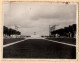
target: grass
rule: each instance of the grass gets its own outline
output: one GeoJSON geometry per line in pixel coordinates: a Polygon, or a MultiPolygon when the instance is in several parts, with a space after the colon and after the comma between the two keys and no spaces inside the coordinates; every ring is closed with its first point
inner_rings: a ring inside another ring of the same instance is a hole
{"type": "Polygon", "coordinates": [[[45,38],[51,40],[58,41],[66,43],[72,44],[76,45],[76,38],[45,38]]]}
{"type": "Polygon", "coordinates": [[[7,39],[3,39],[3,45],[11,43],[22,40],[25,38],[9,38],[7,39]]]}

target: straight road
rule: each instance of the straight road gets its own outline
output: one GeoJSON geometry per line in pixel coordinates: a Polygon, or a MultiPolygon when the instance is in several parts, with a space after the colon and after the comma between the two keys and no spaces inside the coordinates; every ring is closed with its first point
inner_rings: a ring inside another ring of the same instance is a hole
{"type": "Polygon", "coordinates": [[[6,47],[3,48],[3,58],[16,58],[14,59],[18,58],[33,59],[75,59],[76,57],[76,47],[63,44],[58,43],[56,42],[52,42],[47,40],[41,39],[29,39],[24,41],[23,41],[19,43],[14,44],[10,46],[6,47]]]}

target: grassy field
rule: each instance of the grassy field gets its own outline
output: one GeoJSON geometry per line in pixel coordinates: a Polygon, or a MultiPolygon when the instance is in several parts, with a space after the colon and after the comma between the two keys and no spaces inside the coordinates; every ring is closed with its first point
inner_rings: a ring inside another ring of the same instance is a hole
{"type": "Polygon", "coordinates": [[[25,38],[9,38],[7,39],[3,39],[3,45],[11,43],[22,40],[25,38]]]}
{"type": "Polygon", "coordinates": [[[46,38],[46,39],[58,41],[67,43],[76,45],[76,39],[74,38],[46,38]]]}

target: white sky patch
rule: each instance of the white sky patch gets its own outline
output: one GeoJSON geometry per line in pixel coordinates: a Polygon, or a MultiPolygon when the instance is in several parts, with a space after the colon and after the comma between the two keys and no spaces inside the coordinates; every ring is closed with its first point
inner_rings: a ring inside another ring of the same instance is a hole
{"type": "Polygon", "coordinates": [[[3,11],[4,21],[4,25],[9,27],[13,27],[14,25],[21,26],[19,29],[22,33],[24,35],[31,35],[35,32],[40,35],[49,35],[49,25],[60,25],[55,28],[57,29],[62,28],[69,25],[77,23],[76,22],[76,5],[74,4],[70,4],[66,5],[68,4],[58,3],[49,3],[45,2],[47,3],[42,2],[44,3],[34,2],[36,3],[32,2],[10,2],[12,3],[8,2],[3,2],[3,11]]]}

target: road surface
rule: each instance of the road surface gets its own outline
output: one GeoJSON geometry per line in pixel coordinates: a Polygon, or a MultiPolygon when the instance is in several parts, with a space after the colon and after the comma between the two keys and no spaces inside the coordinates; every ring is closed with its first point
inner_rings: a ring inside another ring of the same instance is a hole
{"type": "Polygon", "coordinates": [[[59,43],[46,40],[42,39],[27,39],[23,41],[21,41],[21,42],[10,45],[3,48],[3,58],[16,58],[14,59],[18,58],[33,59],[76,59],[76,47],[72,46],[59,43]]]}

